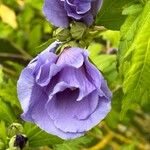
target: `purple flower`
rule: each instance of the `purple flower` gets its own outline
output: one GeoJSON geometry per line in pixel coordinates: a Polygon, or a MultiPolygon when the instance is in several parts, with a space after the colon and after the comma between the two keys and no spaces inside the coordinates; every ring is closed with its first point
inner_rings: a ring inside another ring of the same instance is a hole
{"type": "Polygon", "coordinates": [[[102,2],[102,0],[45,0],[44,6],[43,10],[45,15],[50,22],[54,25],[58,27],[68,27],[69,25],[69,21],[71,20],[75,20],[83,22],[88,25],[88,26],[92,24],[97,13],[101,6],[102,2]]]}
{"type": "Polygon", "coordinates": [[[103,77],[96,67],[88,60],[88,53],[87,51],[77,47],[65,48],[61,54],[57,55],[51,51],[53,51],[56,49],[59,44],[56,41],[45,50],[29,63],[29,64],[22,72],[18,81],[18,95],[23,111],[22,117],[25,121],[29,121],[34,123],[47,132],[58,136],[64,139],[70,139],[78,137],[84,135],[85,132],[89,130],[100,122],[107,115],[111,108],[111,93],[107,86],[107,84],[103,77]]]}

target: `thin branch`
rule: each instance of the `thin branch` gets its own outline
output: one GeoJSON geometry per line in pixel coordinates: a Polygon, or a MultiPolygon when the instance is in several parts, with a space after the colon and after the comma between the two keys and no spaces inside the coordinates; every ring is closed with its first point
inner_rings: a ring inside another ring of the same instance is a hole
{"type": "Polygon", "coordinates": [[[3,66],[2,68],[4,72],[5,72],[13,76],[17,76],[16,72],[10,69],[3,66]]]}
{"type": "Polygon", "coordinates": [[[87,149],[88,150],[101,150],[102,149],[112,140],[113,136],[110,132],[109,134],[108,134],[105,136],[103,138],[100,142],[92,147],[87,149]]]}
{"type": "Polygon", "coordinates": [[[23,49],[19,47],[14,43],[10,41],[11,45],[12,43],[12,46],[16,48],[16,50],[17,50],[22,54],[28,59],[32,59],[32,56],[29,54],[23,49]]]}
{"type": "Polygon", "coordinates": [[[3,58],[7,58],[18,59],[29,60],[31,59],[24,56],[18,54],[4,53],[0,53],[0,57],[3,58]]]}

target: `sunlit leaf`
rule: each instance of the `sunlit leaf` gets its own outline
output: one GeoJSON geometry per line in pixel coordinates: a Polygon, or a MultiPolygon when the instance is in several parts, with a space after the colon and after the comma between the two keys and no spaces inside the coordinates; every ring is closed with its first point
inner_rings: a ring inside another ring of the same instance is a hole
{"type": "Polygon", "coordinates": [[[123,30],[124,34],[122,37],[122,41],[120,47],[120,71],[123,77],[123,91],[125,95],[124,97],[123,106],[123,111],[124,111],[131,107],[135,103],[146,105],[150,105],[150,86],[149,88],[150,82],[150,27],[149,29],[150,21],[150,1],[148,1],[142,13],[141,13],[137,16],[133,16],[128,19],[129,22],[126,22],[126,26],[123,27],[123,30]],[[125,30],[128,32],[124,32],[125,30]]]}
{"type": "Polygon", "coordinates": [[[1,4],[0,5],[0,16],[3,22],[4,22],[10,25],[11,27],[16,28],[17,28],[18,25],[16,19],[16,15],[14,11],[12,9],[5,5],[1,4]]]}

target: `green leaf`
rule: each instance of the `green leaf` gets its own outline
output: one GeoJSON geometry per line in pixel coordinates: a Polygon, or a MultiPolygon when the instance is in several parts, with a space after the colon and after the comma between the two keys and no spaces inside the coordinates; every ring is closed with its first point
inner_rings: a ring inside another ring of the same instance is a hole
{"type": "Polygon", "coordinates": [[[38,45],[35,49],[36,52],[40,52],[47,48],[50,44],[54,42],[55,40],[56,39],[52,38],[50,39],[39,46],[38,45]]]}
{"type": "Polygon", "coordinates": [[[38,1],[40,0],[26,0],[28,4],[29,3],[33,8],[39,9],[37,10],[42,10],[43,2],[43,0],[38,1]]]}
{"type": "Polygon", "coordinates": [[[97,17],[96,24],[97,25],[105,26],[106,28],[114,30],[119,30],[121,25],[122,25],[126,18],[126,16],[122,15],[123,8],[129,3],[136,1],[137,0],[118,0],[120,1],[116,0],[104,0],[102,7],[97,17]]]}
{"type": "Polygon", "coordinates": [[[16,119],[16,117],[12,109],[9,104],[5,102],[0,98],[0,120],[2,120],[10,124],[14,122],[13,121],[17,120],[16,119]]]}
{"type": "Polygon", "coordinates": [[[72,140],[65,141],[63,144],[59,144],[55,146],[54,145],[54,150],[79,150],[81,146],[86,145],[91,142],[92,138],[84,136],[85,137],[82,137],[72,140]]]}
{"type": "Polygon", "coordinates": [[[47,145],[51,146],[57,144],[62,143],[63,139],[62,141],[61,139],[57,137],[47,133],[40,129],[35,125],[31,123],[25,123],[24,128],[25,134],[27,135],[29,142],[30,147],[38,147],[47,145]]]}
{"type": "Polygon", "coordinates": [[[12,33],[13,29],[8,25],[7,25],[1,21],[0,24],[0,31],[1,35],[0,33],[0,38],[6,38],[7,37],[12,33]]]}
{"type": "Polygon", "coordinates": [[[4,81],[4,79],[1,85],[0,83],[0,98],[3,98],[1,99],[9,103],[12,107],[17,108],[17,112],[19,113],[20,105],[17,97],[16,86],[16,82],[12,81],[14,80],[9,79],[8,81],[4,81]]]}
{"type": "Polygon", "coordinates": [[[125,54],[128,50],[130,46],[131,45],[134,38],[135,33],[137,29],[137,24],[139,20],[139,19],[138,15],[131,15],[133,16],[129,16],[126,20],[121,29],[121,38],[119,47],[118,56],[120,65],[122,63],[122,59],[124,59],[124,56],[125,54]]]}
{"type": "Polygon", "coordinates": [[[0,150],[5,150],[5,146],[4,142],[0,139],[0,150]]]}
{"type": "Polygon", "coordinates": [[[5,122],[4,121],[0,121],[0,150],[4,150],[7,148],[5,147],[7,144],[7,130],[5,124],[5,122]]]}
{"type": "Polygon", "coordinates": [[[26,5],[26,9],[24,9],[24,10],[18,17],[19,23],[21,26],[22,27],[26,28],[32,25],[30,24],[33,19],[35,12],[34,11],[30,6],[26,5]]]}
{"type": "Polygon", "coordinates": [[[35,47],[36,47],[40,44],[41,40],[41,33],[42,35],[41,28],[42,27],[39,23],[38,25],[35,25],[33,29],[31,31],[29,37],[29,46],[28,44],[30,51],[30,53],[36,55],[37,53],[37,51],[35,51],[35,47]]]}
{"type": "Polygon", "coordinates": [[[6,122],[2,121],[0,123],[0,139],[1,139],[6,142],[7,138],[7,134],[6,130],[5,123],[6,122]]]}
{"type": "Polygon", "coordinates": [[[148,1],[143,10],[143,12],[138,15],[134,16],[130,16],[127,20],[122,30],[123,32],[122,41],[120,45],[120,72],[123,78],[123,90],[125,97],[124,95],[123,106],[123,114],[125,113],[127,109],[132,108],[132,106],[136,103],[145,105],[150,104],[150,86],[149,88],[150,82],[150,27],[149,29],[150,21],[150,1],[148,1]]]}

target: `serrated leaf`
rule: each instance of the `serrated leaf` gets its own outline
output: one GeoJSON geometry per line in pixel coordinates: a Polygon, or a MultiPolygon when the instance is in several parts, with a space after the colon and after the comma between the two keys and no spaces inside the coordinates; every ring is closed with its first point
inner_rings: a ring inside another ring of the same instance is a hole
{"type": "Polygon", "coordinates": [[[149,88],[150,82],[150,27],[149,29],[150,21],[150,1],[148,1],[144,8],[143,12],[137,16],[133,16],[129,17],[129,24],[128,26],[126,21],[126,28],[128,32],[123,36],[123,40],[120,47],[121,54],[120,59],[120,71],[123,76],[123,91],[125,95],[123,102],[123,112],[125,112],[128,108],[132,107],[134,103],[143,104],[141,103],[149,104],[150,96],[150,86],[149,88]]]}

